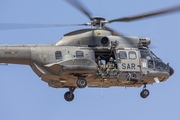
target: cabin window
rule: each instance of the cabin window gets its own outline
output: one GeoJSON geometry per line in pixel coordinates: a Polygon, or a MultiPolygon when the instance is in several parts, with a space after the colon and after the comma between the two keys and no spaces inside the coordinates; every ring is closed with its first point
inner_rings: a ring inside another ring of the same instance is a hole
{"type": "Polygon", "coordinates": [[[155,66],[153,64],[153,60],[148,60],[148,68],[153,68],[155,66]]]}
{"type": "Polygon", "coordinates": [[[83,58],[84,56],[83,52],[81,51],[76,51],[76,58],[83,58]]]}
{"type": "Polygon", "coordinates": [[[134,51],[130,51],[129,54],[129,59],[136,59],[137,57],[135,52],[134,51]]]}
{"type": "Polygon", "coordinates": [[[55,58],[57,59],[61,59],[62,57],[61,51],[56,51],[55,54],[55,58]]]}
{"type": "Polygon", "coordinates": [[[119,54],[119,58],[122,59],[127,59],[127,55],[125,51],[120,51],[119,54]]]}

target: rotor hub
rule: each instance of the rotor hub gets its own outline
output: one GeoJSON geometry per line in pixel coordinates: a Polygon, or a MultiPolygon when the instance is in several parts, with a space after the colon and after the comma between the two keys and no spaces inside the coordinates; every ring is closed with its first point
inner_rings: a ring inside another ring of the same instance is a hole
{"type": "Polygon", "coordinates": [[[91,25],[94,26],[99,27],[103,27],[105,24],[106,19],[101,17],[95,17],[91,19],[91,25]]]}

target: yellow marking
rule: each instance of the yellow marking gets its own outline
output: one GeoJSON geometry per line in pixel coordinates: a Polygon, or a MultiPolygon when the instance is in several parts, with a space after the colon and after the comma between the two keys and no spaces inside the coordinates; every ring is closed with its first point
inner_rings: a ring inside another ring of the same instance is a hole
{"type": "Polygon", "coordinates": [[[124,62],[124,60],[121,60],[121,62],[124,62]]]}
{"type": "Polygon", "coordinates": [[[134,63],[134,60],[132,60],[132,63],[134,63]]]}
{"type": "Polygon", "coordinates": [[[11,53],[13,56],[15,52],[13,51],[11,53]]]}
{"type": "Polygon", "coordinates": [[[102,34],[102,30],[94,30],[94,34],[101,35],[102,34]]]}
{"type": "Polygon", "coordinates": [[[121,60],[122,59],[118,58],[118,62],[121,62],[121,60]]]}
{"type": "Polygon", "coordinates": [[[94,34],[96,34],[96,30],[94,30],[94,34]]]}

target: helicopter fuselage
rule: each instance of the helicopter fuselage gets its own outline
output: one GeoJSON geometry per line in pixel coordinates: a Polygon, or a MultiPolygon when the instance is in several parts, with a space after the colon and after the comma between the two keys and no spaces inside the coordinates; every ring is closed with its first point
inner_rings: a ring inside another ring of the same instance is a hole
{"type": "Polygon", "coordinates": [[[30,65],[34,72],[52,87],[58,88],[71,86],[77,87],[76,83],[77,77],[82,77],[87,78],[88,86],[93,87],[127,86],[126,87],[130,86],[139,87],[145,84],[151,84],[155,82],[159,82],[164,81],[168,79],[170,75],[170,67],[165,64],[150,51],[147,47],[150,43],[150,39],[148,38],[130,37],[112,36],[110,31],[102,30],[84,29],[86,30],[79,30],[65,35],[61,40],[54,44],[34,45],[0,45],[0,62],[8,64],[19,64],[30,65]],[[115,60],[116,68],[118,71],[118,75],[114,76],[110,74],[110,76],[106,76],[106,69],[103,70],[103,75],[98,75],[98,66],[96,60],[99,55],[104,60],[104,64],[107,64],[109,57],[113,57],[115,60]]]}
{"type": "Polygon", "coordinates": [[[93,87],[109,87],[113,86],[134,87],[139,87],[144,86],[140,94],[141,98],[145,98],[149,95],[149,91],[146,89],[146,85],[166,81],[174,72],[173,68],[166,64],[149,49],[150,39],[146,37],[130,36],[125,36],[106,26],[106,24],[116,22],[128,22],[151,17],[175,12],[180,11],[180,5],[142,14],[124,17],[113,19],[107,19],[100,16],[94,17],[92,15],[79,1],[75,0],[65,0],[89,18],[90,22],[81,24],[5,24],[12,28],[36,28],[49,27],[72,26],[89,26],[96,29],[84,29],[78,30],[65,34],[62,39],[57,42],[53,44],[22,45],[0,45],[0,63],[11,64],[20,64],[29,65],[36,74],[45,82],[47,82],[50,87],[59,88],[69,88],[69,91],[64,94],[64,100],[71,101],[75,98],[73,93],[76,88],[85,88],[86,86],[93,87]]]}
{"type": "Polygon", "coordinates": [[[0,45],[0,63],[11,64],[18,64],[29,65],[36,74],[45,82],[47,82],[50,87],[59,88],[68,88],[71,90],[65,94],[65,99],[69,101],[73,100],[74,96],[73,91],[77,88],[83,88],[87,86],[90,87],[109,87],[114,86],[135,87],[139,87],[144,86],[144,90],[141,92],[141,96],[145,98],[149,95],[149,91],[146,90],[146,85],[165,81],[174,73],[173,69],[167,64],[163,63],[161,59],[156,56],[153,52],[148,49],[148,45],[150,44],[150,39],[145,37],[144,38],[135,36],[113,36],[110,31],[105,30],[89,29],[85,29],[72,32],[67,34],[59,41],[54,44],[22,45],[0,45]],[[113,62],[115,68],[106,68],[110,58],[116,59],[113,62]],[[98,58],[101,58],[102,63],[100,66],[98,63],[98,58]]]}

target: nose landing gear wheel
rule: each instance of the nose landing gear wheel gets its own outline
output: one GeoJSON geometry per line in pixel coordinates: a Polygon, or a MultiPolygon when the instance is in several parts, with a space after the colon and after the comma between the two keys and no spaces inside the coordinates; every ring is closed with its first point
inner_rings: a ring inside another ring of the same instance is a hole
{"type": "Polygon", "coordinates": [[[85,88],[87,84],[87,82],[85,78],[79,78],[76,83],[79,88],[85,88]]]}
{"type": "Polygon", "coordinates": [[[145,89],[143,89],[140,94],[141,97],[143,98],[147,98],[148,97],[150,93],[149,90],[145,89]]]}
{"type": "Polygon", "coordinates": [[[65,93],[64,96],[65,100],[69,102],[73,100],[74,98],[74,94],[69,91],[65,93]]]}

